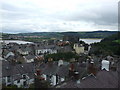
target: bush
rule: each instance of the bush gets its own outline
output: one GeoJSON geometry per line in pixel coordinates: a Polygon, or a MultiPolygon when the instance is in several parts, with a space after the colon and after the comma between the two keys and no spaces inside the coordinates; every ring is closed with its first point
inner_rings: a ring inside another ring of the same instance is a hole
{"type": "Polygon", "coordinates": [[[63,60],[68,61],[72,58],[78,59],[80,57],[78,56],[74,53],[70,52],[66,52],[68,53],[61,53],[51,54],[45,55],[45,59],[52,58],[53,58],[54,61],[56,61],[60,59],[65,59],[63,60]]]}

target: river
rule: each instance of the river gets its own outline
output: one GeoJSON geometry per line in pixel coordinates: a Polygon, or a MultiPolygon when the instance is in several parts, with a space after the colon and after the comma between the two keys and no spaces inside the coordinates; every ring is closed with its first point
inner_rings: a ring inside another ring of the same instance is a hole
{"type": "MultiPolygon", "coordinates": [[[[28,44],[26,43],[31,44],[33,44],[33,42],[24,41],[18,40],[0,40],[0,42],[1,42],[5,41],[3,42],[7,44],[11,43],[24,44],[28,44]]],[[[99,42],[103,39],[79,39],[83,41],[84,41],[84,42],[89,44],[97,42],[99,42]]]]}
{"type": "Polygon", "coordinates": [[[28,44],[26,43],[30,44],[33,44],[33,42],[24,41],[18,40],[0,40],[0,42],[4,42],[6,44],[12,43],[23,44],[28,44]]]}
{"type": "Polygon", "coordinates": [[[97,42],[99,42],[103,39],[78,39],[84,41],[85,43],[90,44],[97,42]]]}

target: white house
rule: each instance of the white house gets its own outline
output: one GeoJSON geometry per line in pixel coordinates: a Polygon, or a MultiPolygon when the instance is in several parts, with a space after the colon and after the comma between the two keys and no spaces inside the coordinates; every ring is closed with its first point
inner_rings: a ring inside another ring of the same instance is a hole
{"type": "Polygon", "coordinates": [[[49,81],[52,86],[54,86],[61,83],[61,82],[65,81],[67,76],[68,76],[69,71],[69,67],[68,64],[70,64],[62,61],[64,60],[60,60],[57,62],[49,62],[45,64],[44,64],[45,66],[46,67],[42,68],[43,65],[40,66],[41,74],[41,78],[42,76],[45,80],[49,81]]]}
{"type": "Polygon", "coordinates": [[[91,45],[89,45],[88,48],[88,53],[90,51],[91,47],[91,45]]]}
{"type": "Polygon", "coordinates": [[[24,55],[28,55],[29,53],[29,51],[19,49],[17,50],[20,54],[24,55]]]}
{"type": "Polygon", "coordinates": [[[10,52],[4,57],[7,58],[10,56],[14,56],[16,55],[12,52],[10,52]]]}
{"type": "Polygon", "coordinates": [[[22,78],[18,80],[14,80],[13,83],[15,85],[17,85],[17,87],[22,87],[20,86],[25,87],[27,87],[25,88],[29,87],[29,85],[34,83],[34,78],[30,78],[27,74],[24,74],[19,77],[23,77],[22,78]]]}
{"type": "Polygon", "coordinates": [[[54,45],[49,45],[45,46],[36,46],[36,50],[34,51],[36,51],[36,55],[48,53],[50,54],[57,53],[57,50],[56,50],[54,45]]]}
{"type": "Polygon", "coordinates": [[[74,43],[73,49],[75,49],[75,52],[78,54],[84,53],[84,47],[81,43],[80,46],[77,42],[75,45],[74,43]]]}
{"type": "Polygon", "coordinates": [[[2,70],[3,68],[2,77],[2,82],[5,86],[12,85],[17,85],[17,87],[21,87],[28,88],[30,84],[34,83],[34,67],[33,63],[28,63],[22,64],[12,65],[7,61],[3,61],[2,64],[2,70]]]}
{"type": "Polygon", "coordinates": [[[28,56],[22,56],[24,57],[26,62],[29,63],[34,62],[35,56],[31,55],[26,55],[28,56]]]}
{"type": "Polygon", "coordinates": [[[40,50],[36,50],[36,53],[37,55],[42,54],[49,53],[50,54],[57,53],[57,50],[51,49],[38,49],[40,50]]]}

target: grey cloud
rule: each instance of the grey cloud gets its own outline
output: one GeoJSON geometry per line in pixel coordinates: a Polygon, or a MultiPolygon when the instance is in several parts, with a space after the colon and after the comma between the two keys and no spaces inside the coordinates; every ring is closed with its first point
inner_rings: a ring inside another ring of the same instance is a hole
{"type": "Polygon", "coordinates": [[[67,16],[65,19],[69,21],[81,21],[92,22],[98,25],[112,25],[116,24],[118,20],[118,16],[117,11],[116,9],[111,10],[112,6],[110,9],[104,10],[104,8],[101,8],[101,10],[94,10],[96,11],[93,10],[89,11],[85,11],[81,13],[78,12],[70,15],[67,19],[67,16]]]}
{"type": "MultiPolygon", "coordinates": [[[[82,22],[88,23],[90,27],[87,28],[101,28],[99,29],[106,27],[104,28],[113,29],[117,29],[117,21],[118,17],[117,10],[117,6],[113,6],[118,4],[116,4],[111,3],[111,2],[107,4],[107,3],[100,4],[101,6],[96,8],[93,3],[93,5],[92,8],[85,8],[85,6],[80,4],[80,7],[79,4],[76,6],[76,10],[61,10],[55,11],[51,9],[47,8],[48,9],[44,8],[35,6],[31,6],[31,8],[25,7],[20,7],[14,4],[9,3],[4,1],[2,4],[2,8],[0,10],[2,13],[3,20],[2,21],[4,27],[3,28],[4,32],[29,32],[31,28],[31,31],[69,31],[70,29],[74,31],[74,30],[78,29],[81,30],[81,26],[82,28],[85,26],[86,29],[87,25],[83,25],[83,27],[82,27],[82,22]],[[73,22],[75,23],[70,23],[73,22]],[[47,21],[47,25],[46,23],[47,21]],[[58,22],[60,23],[57,23],[58,22]]],[[[86,7],[89,7],[89,4],[87,4],[86,7]]]]}

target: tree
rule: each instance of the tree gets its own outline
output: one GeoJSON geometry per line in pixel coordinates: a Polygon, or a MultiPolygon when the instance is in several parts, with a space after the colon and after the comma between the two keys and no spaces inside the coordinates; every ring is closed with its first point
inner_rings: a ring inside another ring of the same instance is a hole
{"type": "Polygon", "coordinates": [[[35,78],[35,89],[40,88],[50,88],[50,83],[49,82],[44,80],[40,80],[39,78],[35,78]]]}
{"type": "Polygon", "coordinates": [[[53,58],[54,61],[56,61],[60,59],[65,59],[63,60],[68,61],[73,58],[78,59],[80,57],[78,56],[74,53],[70,52],[65,52],[67,53],[58,53],[45,55],[45,59],[49,60],[47,59],[49,58],[53,58]]]}

